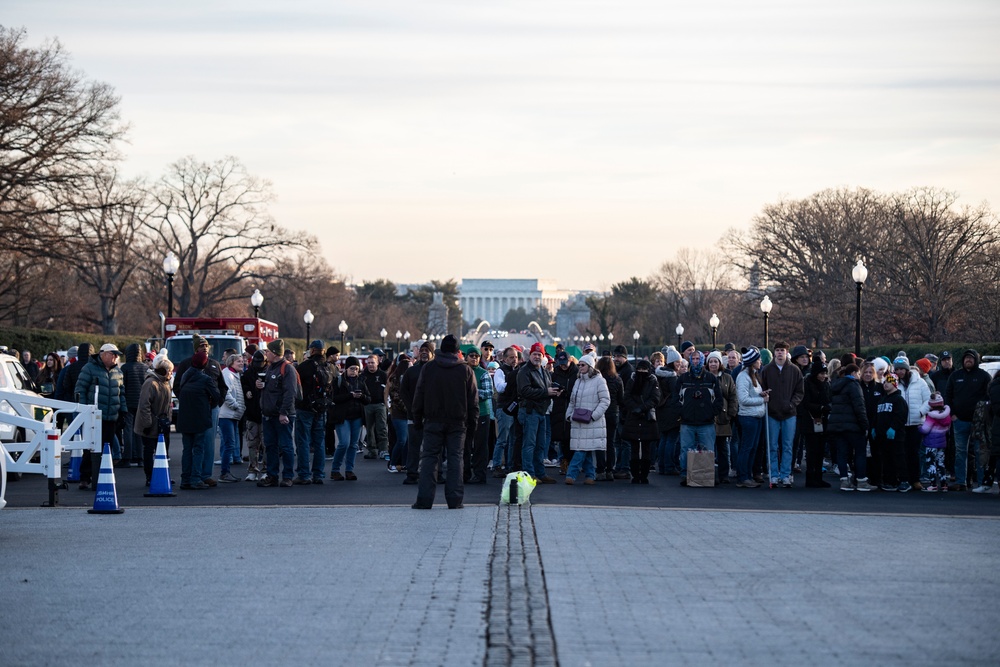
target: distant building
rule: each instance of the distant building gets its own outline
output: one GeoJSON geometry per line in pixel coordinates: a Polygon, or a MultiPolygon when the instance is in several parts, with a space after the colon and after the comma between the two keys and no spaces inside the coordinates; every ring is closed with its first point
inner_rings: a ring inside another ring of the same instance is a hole
{"type": "MultiPolygon", "coordinates": [[[[509,311],[522,307],[526,312],[530,312],[543,305],[553,317],[573,293],[569,291],[558,289],[555,281],[538,279],[462,279],[458,293],[462,316],[465,321],[471,323],[477,320],[486,320],[494,327],[499,327],[509,311]]],[[[548,323],[540,323],[544,328],[548,323]]]]}
{"type": "Polygon", "coordinates": [[[580,335],[581,327],[585,327],[590,323],[591,317],[590,308],[585,304],[586,294],[579,293],[565,303],[556,313],[556,336],[565,342],[575,335],[580,335]]]}

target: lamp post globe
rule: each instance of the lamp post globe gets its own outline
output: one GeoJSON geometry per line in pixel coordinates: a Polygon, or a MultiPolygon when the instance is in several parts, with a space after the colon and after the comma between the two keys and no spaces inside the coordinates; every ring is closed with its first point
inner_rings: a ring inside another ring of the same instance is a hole
{"type": "Polygon", "coordinates": [[[677,350],[679,351],[682,343],[682,339],[684,332],[684,327],[680,322],[676,327],[675,332],[677,336],[677,350]]]}
{"type": "Polygon", "coordinates": [[[760,304],[760,308],[763,314],[764,320],[764,349],[768,349],[769,339],[769,333],[768,329],[769,319],[769,315],[772,309],[773,305],[768,295],[765,295],[760,304]]]}
{"type": "Polygon", "coordinates": [[[709,322],[712,332],[712,344],[713,350],[717,349],[717,332],[720,322],[717,314],[713,313],[712,317],[711,317],[709,322]]]}
{"type": "Polygon", "coordinates": [[[387,330],[383,327],[380,331],[381,341],[381,347],[384,348],[385,346],[385,341],[386,337],[388,334],[387,330]]]}
{"type": "Polygon", "coordinates": [[[637,348],[638,342],[640,338],[640,333],[636,330],[633,334],[634,345],[633,348],[633,356],[636,361],[638,361],[637,348]]]}
{"type": "Polygon", "coordinates": [[[397,356],[398,356],[400,349],[400,341],[403,335],[401,331],[397,329],[395,333],[396,343],[396,352],[397,356]]]}
{"type": "Polygon", "coordinates": [[[163,269],[167,277],[168,287],[168,317],[173,317],[173,290],[172,286],[175,274],[179,269],[179,261],[171,250],[163,260],[163,269]]]}
{"type": "Polygon", "coordinates": [[[348,329],[348,325],[345,320],[341,320],[338,326],[338,329],[341,335],[341,351],[346,354],[346,332],[348,329]]]}
{"type": "Polygon", "coordinates": [[[310,343],[311,331],[311,325],[314,320],[314,316],[308,308],[303,317],[303,321],[305,322],[306,326],[306,341],[307,347],[310,343]]]}
{"type": "Polygon", "coordinates": [[[252,307],[254,308],[254,317],[257,318],[259,317],[259,309],[263,302],[264,298],[259,289],[255,289],[250,299],[252,307]]]}
{"type": "Polygon", "coordinates": [[[855,355],[860,357],[861,353],[861,309],[863,285],[867,278],[869,272],[859,257],[856,265],[852,268],[852,278],[856,284],[857,291],[856,304],[856,319],[855,342],[855,355]]]}

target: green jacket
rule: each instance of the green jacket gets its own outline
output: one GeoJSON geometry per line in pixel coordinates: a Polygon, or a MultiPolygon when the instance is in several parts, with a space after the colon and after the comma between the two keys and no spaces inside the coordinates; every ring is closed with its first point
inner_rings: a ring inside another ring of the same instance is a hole
{"type": "Polygon", "coordinates": [[[75,389],[76,401],[83,404],[94,404],[94,387],[97,387],[97,403],[102,414],[102,421],[117,421],[119,414],[127,411],[123,377],[118,365],[114,366],[110,370],[106,368],[98,355],[92,355],[88,363],[84,365],[80,372],[75,389]]]}

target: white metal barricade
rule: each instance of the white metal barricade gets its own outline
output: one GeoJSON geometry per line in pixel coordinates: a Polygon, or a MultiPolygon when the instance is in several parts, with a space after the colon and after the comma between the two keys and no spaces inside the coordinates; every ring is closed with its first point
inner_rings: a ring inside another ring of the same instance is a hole
{"type": "Polygon", "coordinates": [[[0,422],[15,425],[15,435],[23,432],[24,437],[11,442],[4,442],[0,450],[0,472],[2,476],[0,483],[0,509],[5,505],[5,491],[7,472],[44,474],[49,479],[49,502],[44,505],[54,506],[58,503],[57,490],[62,485],[61,480],[62,451],[73,450],[100,449],[100,409],[95,405],[79,404],[12,392],[0,391],[0,406],[5,407],[0,412],[0,422]],[[59,414],[74,414],[64,433],[55,427],[59,414]],[[37,407],[50,409],[41,419],[35,419],[35,411],[37,407]],[[31,462],[38,455],[38,462],[31,462]],[[8,405],[13,414],[7,411],[8,405]]]}

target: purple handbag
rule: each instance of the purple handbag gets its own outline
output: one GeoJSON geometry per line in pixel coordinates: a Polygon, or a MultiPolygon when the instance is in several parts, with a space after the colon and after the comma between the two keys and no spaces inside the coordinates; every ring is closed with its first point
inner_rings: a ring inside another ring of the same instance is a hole
{"type": "Polygon", "coordinates": [[[593,421],[592,410],[581,408],[575,408],[571,417],[572,421],[582,423],[589,423],[593,421]]]}

